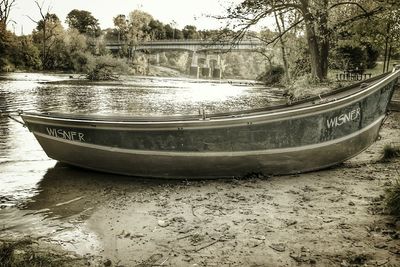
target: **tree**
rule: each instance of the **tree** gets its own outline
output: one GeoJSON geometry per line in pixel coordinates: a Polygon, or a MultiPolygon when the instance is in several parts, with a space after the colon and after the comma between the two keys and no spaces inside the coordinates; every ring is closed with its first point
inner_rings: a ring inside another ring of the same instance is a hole
{"type": "Polygon", "coordinates": [[[11,38],[12,34],[6,29],[9,21],[9,17],[11,10],[15,4],[15,0],[0,0],[0,70],[7,64],[7,60],[6,58],[8,54],[10,46],[12,45],[11,40],[11,38]]]}
{"type": "Polygon", "coordinates": [[[85,67],[93,56],[88,50],[87,37],[83,34],[79,33],[77,29],[72,28],[65,32],[63,38],[63,44],[65,48],[64,65],[64,69],[72,70],[78,72],[83,72],[85,69],[85,67]]]}
{"type": "Polygon", "coordinates": [[[149,24],[148,30],[148,34],[153,38],[150,39],[161,40],[166,39],[166,31],[165,27],[163,23],[157,20],[152,19],[149,24]]]}
{"type": "Polygon", "coordinates": [[[7,31],[5,25],[1,24],[0,25],[0,71],[2,71],[4,67],[8,64],[8,60],[10,51],[12,51],[12,44],[13,44],[12,40],[12,36],[11,32],[7,31]]]}
{"type": "Polygon", "coordinates": [[[170,24],[166,24],[168,25],[165,25],[165,31],[166,39],[175,39],[175,29],[173,28],[172,27],[170,24]]]}
{"type": "Polygon", "coordinates": [[[7,24],[9,21],[9,16],[11,11],[15,4],[15,1],[17,0],[0,0],[0,27],[8,26],[7,25],[7,24]]]}
{"type": "MultiPolygon", "coordinates": [[[[383,55],[384,64],[383,65],[383,72],[389,71],[390,62],[393,52],[399,51],[400,31],[400,2],[393,2],[382,2],[381,4],[384,9],[384,11],[377,15],[366,20],[361,20],[343,27],[334,35],[336,36],[334,44],[339,48],[345,46],[350,46],[354,48],[359,47],[364,50],[365,56],[366,67],[371,68],[375,67],[377,58],[380,54],[383,55]]],[[[348,10],[349,13],[353,13],[353,17],[356,13],[355,10],[348,10]]],[[[365,3],[366,7],[372,3],[365,3]]]]}
{"type": "Polygon", "coordinates": [[[197,39],[199,38],[199,34],[196,27],[192,25],[187,25],[183,28],[182,32],[185,40],[186,39],[197,39]]]}
{"type": "Polygon", "coordinates": [[[100,29],[98,20],[92,16],[91,12],[90,12],[83,10],[79,10],[75,9],[68,13],[68,14],[66,18],[66,22],[70,28],[74,28],[76,29],[81,33],[89,36],[96,37],[100,36],[101,32],[101,29],[100,29]]]}
{"type": "Polygon", "coordinates": [[[92,59],[86,66],[86,73],[87,79],[96,81],[103,80],[114,80],[118,78],[117,73],[123,73],[127,72],[128,67],[126,63],[122,60],[114,58],[110,55],[106,55],[104,56],[100,56],[92,59]]]}
{"type": "MultiPolygon", "coordinates": [[[[286,30],[285,27],[285,20],[283,15],[281,12],[278,16],[277,12],[274,12],[275,21],[277,26],[280,45],[282,58],[283,64],[283,68],[286,79],[288,82],[290,79],[290,75],[288,62],[287,57],[287,51],[286,42],[283,35],[281,34],[286,30]]],[[[280,69],[277,69],[279,74],[280,69]]],[[[272,70],[272,69],[273,68],[269,69],[272,70]]]]}
{"type": "Polygon", "coordinates": [[[149,14],[145,12],[139,10],[135,10],[129,14],[129,19],[128,38],[130,45],[134,45],[140,42],[145,41],[150,39],[149,30],[148,32],[150,22],[153,20],[153,17],[149,14]]]}
{"type": "Polygon", "coordinates": [[[128,23],[129,21],[127,20],[125,15],[121,14],[113,18],[114,25],[117,29],[118,33],[118,42],[122,41],[126,41],[127,37],[128,29],[128,23]]]}
{"type": "Polygon", "coordinates": [[[245,0],[235,7],[228,9],[228,14],[227,18],[234,22],[239,29],[238,38],[242,38],[247,31],[254,25],[266,18],[271,17],[275,14],[287,16],[291,15],[298,19],[288,20],[286,29],[273,39],[268,41],[267,44],[274,43],[282,36],[296,29],[301,29],[307,41],[308,48],[311,66],[311,75],[318,80],[322,81],[327,78],[328,66],[328,59],[331,39],[333,35],[338,29],[361,19],[368,18],[383,12],[386,8],[382,6],[382,1],[392,1],[390,0],[370,0],[372,1],[360,0],[349,1],[343,0],[245,0]],[[347,12],[352,11],[356,10],[356,12],[347,12]]]}
{"type": "Polygon", "coordinates": [[[31,36],[20,36],[15,38],[15,46],[12,53],[12,59],[13,63],[17,68],[30,69],[38,69],[41,67],[40,52],[38,48],[34,44],[31,36]]]}
{"type": "Polygon", "coordinates": [[[382,35],[384,40],[384,57],[383,72],[389,71],[389,67],[391,58],[394,48],[399,48],[400,36],[400,13],[399,9],[392,9],[387,13],[383,15],[383,25],[385,26],[379,29],[385,29],[382,35]]]}
{"type": "Polygon", "coordinates": [[[174,38],[172,39],[176,39],[179,40],[184,39],[184,36],[182,31],[178,29],[174,29],[174,38]]]}
{"type": "Polygon", "coordinates": [[[53,64],[50,59],[50,52],[56,44],[60,39],[58,38],[60,34],[63,30],[61,23],[56,14],[50,14],[50,9],[48,6],[47,12],[44,12],[43,3],[41,4],[37,1],[34,2],[38,8],[41,20],[35,20],[29,16],[27,17],[37,24],[36,31],[34,34],[34,39],[37,38],[36,43],[39,43],[41,47],[41,55],[42,67],[45,69],[50,69],[53,64]]]}

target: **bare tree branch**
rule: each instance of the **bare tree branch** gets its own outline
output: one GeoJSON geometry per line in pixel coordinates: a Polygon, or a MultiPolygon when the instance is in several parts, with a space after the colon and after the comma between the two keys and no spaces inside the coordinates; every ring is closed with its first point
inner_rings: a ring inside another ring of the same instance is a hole
{"type": "Polygon", "coordinates": [[[335,32],[335,31],[352,23],[362,19],[369,18],[373,16],[383,12],[385,9],[381,6],[380,6],[366,13],[361,14],[348,19],[341,22],[335,25],[330,29],[329,28],[329,33],[335,32]]]}
{"type": "Polygon", "coordinates": [[[45,16],[42,11],[43,9],[44,0],[41,5],[40,5],[38,1],[35,1],[35,3],[37,6],[39,10],[40,14],[43,20],[45,17],[45,16]]]}
{"type": "Polygon", "coordinates": [[[330,10],[336,7],[344,5],[355,5],[359,7],[364,13],[368,13],[368,11],[360,4],[356,2],[351,2],[347,1],[349,2],[342,2],[334,4],[328,8],[330,9],[330,10]]]}
{"type": "Polygon", "coordinates": [[[1,0],[0,3],[0,23],[4,25],[6,25],[9,23],[9,19],[10,13],[12,9],[15,5],[16,0],[1,0]]]}
{"type": "Polygon", "coordinates": [[[28,15],[25,15],[26,17],[30,19],[30,20],[36,24],[38,24],[38,21],[35,20],[28,15]]]}
{"type": "Polygon", "coordinates": [[[41,18],[40,20],[36,20],[27,15],[30,20],[37,24],[38,30],[42,32],[41,36],[42,46],[41,55],[42,61],[42,65],[46,67],[48,64],[49,54],[51,49],[56,42],[56,38],[54,38],[56,34],[55,31],[58,25],[53,16],[50,12],[51,10],[51,6],[46,7],[48,12],[44,13],[44,1],[40,4],[38,0],[34,1],[38,9],[41,18]]]}
{"type": "Polygon", "coordinates": [[[268,45],[269,45],[276,42],[277,41],[290,31],[304,21],[304,19],[301,19],[299,20],[283,31],[281,32],[283,33],[279,34],[276,36],[271,40],[267,41],[265,39],[265,44],[268,45]]]}

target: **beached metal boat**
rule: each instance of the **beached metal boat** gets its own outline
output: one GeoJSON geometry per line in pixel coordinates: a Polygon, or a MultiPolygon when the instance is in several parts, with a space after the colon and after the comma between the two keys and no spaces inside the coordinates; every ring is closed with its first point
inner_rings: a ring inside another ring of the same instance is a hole
{"type": "Polygon", "coordinates": [[[34,134],[48,156],[62,162],[94,170],[141,177],[178,178],[212,178],[242,176],[250,173],[285,174],[304,172],[325,168],[339,163],[356,155],[372,144],[376,139],[392,95],[394,86],[400,74],[400,69],[392,72],[334,92],[287,105],[249,111],[209,115],[170,117],[130,117],[88,116],[65,114],[41,114],[25,113],[21,115],[30,131],[34,134]]]}

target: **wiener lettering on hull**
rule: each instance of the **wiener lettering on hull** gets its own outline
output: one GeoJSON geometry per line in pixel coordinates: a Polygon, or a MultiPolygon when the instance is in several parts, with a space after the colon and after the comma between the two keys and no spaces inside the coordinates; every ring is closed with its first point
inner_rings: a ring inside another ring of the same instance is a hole
{"type": "Polygon", "coordinates": [[[85,142],[84,135],[83,133],[74,131],[68,131],[61,129],[52,128],[46,127],[46,128],[48,135],[58,138],[61,138],[67,140],[74,141],[85,142]]]}

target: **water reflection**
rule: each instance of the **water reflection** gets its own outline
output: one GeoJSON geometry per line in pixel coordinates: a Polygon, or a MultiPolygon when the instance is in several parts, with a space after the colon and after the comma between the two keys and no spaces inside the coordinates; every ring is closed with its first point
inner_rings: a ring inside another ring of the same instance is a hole
{"type": "MultiPolygon", "coordinates": [[[[102,82],[88,82],[76,79],[70,79],[68,74],[20,73],[0,74],[0,110],[5,111],[14,111],[20,109],[25,111],[48,112],[65,112],[89,114],[152,115],[197,114],[200,107],[205,106],[207,113],[229,111],[262,107],[281,100],[281,92],[276,89],[263,87],[259,84],[253,84],[247,81],[237,81],[229,82],[197,80],[181,78],[157,78],[124,76],[120,81],[102,82]]],[[[68,173],[58,169],[47,172],[52,167],[57,163],[47,157],[31,133],[20,125],[6,117],[0,117],[0,196],[12,196],[13,203],[34,196],[38,190],[38,184],[49,181],[46,177],[56,173],[64,183],[62,177],[66,177],[70,180],[75,181],[68,173]]],[[[14,205],[7,202],[2,206],[14,205]]],[[[53,177],[54,183],[58,179],[53,177]]],[[[89,172],[84,174],[90,176],[89,172]]]]}
{"type": "MultiPolygon", "coordinates": [[[[125,77],[119,81],[105,82],[84,82],[74,79],[69,79],[67,74],[59,75],[28,73],[13,73],[0,76],[0,110],[5,111],[14,111],[20,109],[27,111],[50,112],[59,112],[136,115],[150,115],[197,114],[199,107],[204,106],[209,113],[262,107],[280,100],[280,94],[278,90],[247,82],[221,82],[185,79],[169,78],[125,77]]],[[[14,200],[35,195],[38,183],[42,178],[50,175],[47,169],[53,167],[56,162],[48,158],[29,131],[17,123],[5,117],[0,117],[0,195],[12,195],[14,200]]],[[[57,170],[56,172],[61,178],[68,174],[57,170]]]]}
{"type": "Polygon", "coordinates": [[[5,101],[8,105],[0,107],[7,110],[20,108],[27,111],[53,112],[69,112],[109,114],[113,113],[129,115],[147,115],[196,114],[199,107],[206,106],[210,112],[220,112],[263,107],[281,100],[281,92],[277,89],[264,87],[258,84],[253,84],[249,82],[222,82],[181,79],[155,78],[136,78],[125,76],[122,80],[113,82],[83,82],[79,80],[71,80],[62,75],[10,74],[5,81],[0,81],[0,92],[9,95],[9,99],[5,101]]]}
{"type": "MultiPolygon", "coordinates": [[[[77,250],[82,253],[93,251],[97,238],[93,232],[87,230],[83,222],[95,209],[108,204],[112,196],[131,197],[139,196],[143,192],[151,192],[153,188],[160,186],[180,186],[179,181],[154,181],[94,172],[68,166],[57,162],[48,158],[30,132],[14,121],[0,115],[0,224],[2,228],[0,235],[7,235],[8,231],[14,233],[41,235],[63,242],[67,249],[77,250]],[[76,246],[71,248],[67,244],[76,246]]],[[[84,82],[68,78],[68,74],[62,75],[27,73],[13,73],[0,76],[0,111],[12,111],[19,110],[41,112],[67,112],[88,114],[151,115],[197,114],[199,107],[204,106],[208,113],[229,111],[263,107],[281,100],[279,90],[245,82],[222,82],[181,79],[134,77],[127,77],[115,82],[84,82]]]]}
{"type": "Polygon", "coordinates": [[[2,227],[0,237],[10,231],[14,234],[27,234],[33,236],[44,236],[51,241],[60,241],[66,249],[73,250],[81,254],[92,253],[99,249],[97,234],[87,228],[86,221],[97,209],[106,206],[116,198],[121,199],[140,196],[144,192],[149,192],[154,188],[166,186],[181,185],[182,181],[151,180],[108,174],[90,171],[66,165],[62,163],[58,163],[48,169],[36,186],[35,195],[27,198],[16,207],[0,209],[0,220],[2,227]]]}

